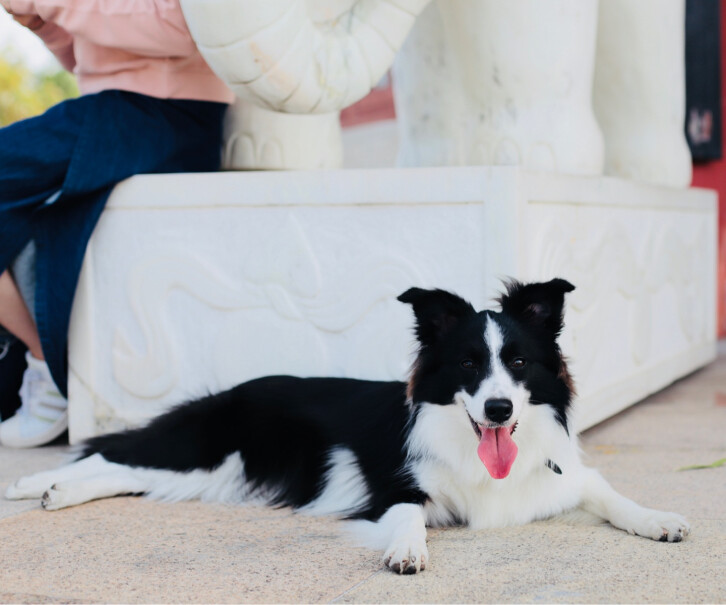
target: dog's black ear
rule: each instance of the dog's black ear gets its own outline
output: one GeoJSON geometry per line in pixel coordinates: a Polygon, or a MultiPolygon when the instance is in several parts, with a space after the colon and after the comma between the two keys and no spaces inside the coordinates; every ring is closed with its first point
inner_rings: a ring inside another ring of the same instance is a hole
{"type": "Polygon", "coordinates": [[[557,278],[548,282],[524,284],[513,280],[506,285],[508,292],[499,299],[503,312],[513,316],[527,324],[545,329],[557,338],[563,326],[563,315],[564,295],[574,290],[575,286],[563,279],[557,278]]]}
{"type": "Polygon", "coordinates": [[[398,300],[412,305],[417,323],[416,330],[417,338],[422,345],[429,346],[435,343],[464,318],[474,316],[476,312],[470,303],[456,295],[440,289],[432,290],[427,290],[419,288],[411,288],[399,296],[398,300]]]}

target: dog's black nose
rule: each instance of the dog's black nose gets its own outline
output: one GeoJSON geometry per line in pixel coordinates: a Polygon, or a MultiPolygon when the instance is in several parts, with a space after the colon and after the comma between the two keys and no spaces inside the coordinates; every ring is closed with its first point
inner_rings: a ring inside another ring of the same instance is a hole
{"type": "Polygon", "coordinates": [[[485,402],[485,414],[487,418],[493,422],[500,423],[506,422],[511,417],[513,410],[513,405],[511,401],[507,399],[490,399],[485,402]]]}

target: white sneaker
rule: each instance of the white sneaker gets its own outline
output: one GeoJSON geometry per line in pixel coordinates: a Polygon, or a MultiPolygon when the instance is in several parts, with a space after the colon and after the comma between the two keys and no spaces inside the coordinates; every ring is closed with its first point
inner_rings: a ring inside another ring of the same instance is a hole
{"type": "Polygon", "coordinates": [[[28,366],[24,374],[20,391],[21,407],[12,417],[0,424],[0,443],[6,447],[17,448],[27,448],[39,446],[51,442],[65,431],[68,425],[67,401],[58,390],[52,378],[47,364],[43,361],[35,358],[27,351],[26,358],[28,366]]]}

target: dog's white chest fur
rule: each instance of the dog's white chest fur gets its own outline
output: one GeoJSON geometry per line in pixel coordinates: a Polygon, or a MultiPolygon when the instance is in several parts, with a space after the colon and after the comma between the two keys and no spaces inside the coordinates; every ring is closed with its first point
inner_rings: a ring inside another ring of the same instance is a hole
{"type": "Polygon", "coordinates": [[[549,406],[527,406],[522,415],[520,425],[514,437],[519,446],[519,453],[508,478],[498,480],[492,479],[477,454],[477,440],[464,412],[458,404],[445,406],[426,404],[420,411],[409,440],[409,450],[412,460],[412,471],[421,489],[431,498],[424,507],[427,524],[431,526],[449,525],[458,521],[478,529],[516,525],[550,517],[576,507],[581,500],[582,468],[575,443],[555,420],[549,406]],[[563,471],[558,475],[545,465],[547,460],[553,460],[563,471]],[[540,418],[523,418],[528,415],[540,418]]]}

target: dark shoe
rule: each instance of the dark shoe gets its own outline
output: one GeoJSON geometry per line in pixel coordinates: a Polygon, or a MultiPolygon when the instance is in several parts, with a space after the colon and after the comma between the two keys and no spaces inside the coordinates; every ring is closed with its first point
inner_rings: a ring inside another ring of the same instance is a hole
{"type": "Polygon", "coordinates": [[[27,364],[25,358],[26,348],[22,342],[6,334],[0,334],[0,419],[4,421],[14,415],[15,411],[20,407],[21,403],[19,392],[27,364]]]}

